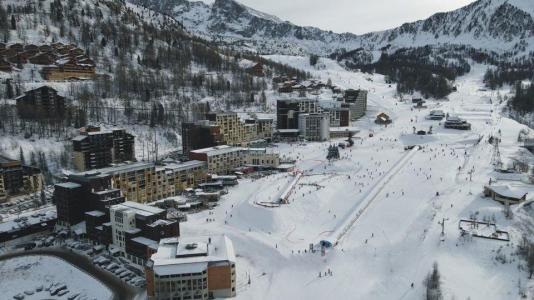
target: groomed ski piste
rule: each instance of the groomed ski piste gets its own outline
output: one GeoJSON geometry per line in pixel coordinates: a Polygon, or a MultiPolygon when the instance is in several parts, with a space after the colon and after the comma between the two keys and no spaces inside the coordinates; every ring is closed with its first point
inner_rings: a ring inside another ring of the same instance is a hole
{"type": "MultiPolygon", "coordinates": [[[[348,72],[331,60],[321,59],[320,68],[310,68],[307,57],[269,56],[275,60],[310,71],[315,76],[330,80],[344,88],[363,88],[369,90],[369,110],[366,117],[353,124],[360,132],[352,148],[340,149],[341,159],[330,162],[326,160],[328,146],[341,142],[278,144],[275,150],[297,161],[296,167],[303,175],[290,193],[288,203],[275,207],[264,207],[255,203],[275,203],[294,178],[293,174],[279,174],[257,179],[244,179],[225,196],[214,210],[191,215],[181,226],[181,235],[227,234],[232,240],[237,253],[237,299],[422,299],[425,293],[423,281],[436,261],[440,269],[444,299],[519,299],[518,292],[520,288],[532,295],[532,284],[525,271],[518,270],[519,257],[513,255],[522,234],[521,218],[505,219],[502,205],[480,195],[493,170],[491,163],[493,146],[487,143],[488,137],[501,131],[501,152],[503,160],[518,151],[517,134],[525,127],[510,119],[501,116],[497,92],[481,91],[485,66],[475,65],[469,74],[457,80],[458,92],[451,94],[448,101],[427,101],[428,109],[413,110],[411,101],[399,102],[395,97],[395,85],[386,85],[383,76],[348,72]],[[510,233],[510,242],[481,239],[464,240],[460,236],[458,222],[476,213],[479,219],[493,216],[499,229],[510,233]],[[425,120],[425,116],[435,108],[464,118],[472,124],[471,132],[446,129],[436,121],[425,120]],[[316,245],[321,241],[329,241],[337,245],[327,249],[323,257],[320,252],[309,253],[310,244],[316,245]],[[393,123],[385,127],[374,124],[374,117],[383,111],[392,117],[393,123]],[[433,134],[424,136],[413,135],[413,127],[427,131],[431,125],[433,134]],[[504,264],[496,260],[496,255],[503,255],[509,259],[504,264]],[[445,236],[440,234],[445,219],[445,236]],[[412,150],[405,150],[405,146],[415,146],[412,150]],[[330,269],[332,276],[323,276],[330,269]],[[206,218],[216,219],[207,223],[206,218]]],[[[503,97],[508,91],[500,91],[503,97]]]]}

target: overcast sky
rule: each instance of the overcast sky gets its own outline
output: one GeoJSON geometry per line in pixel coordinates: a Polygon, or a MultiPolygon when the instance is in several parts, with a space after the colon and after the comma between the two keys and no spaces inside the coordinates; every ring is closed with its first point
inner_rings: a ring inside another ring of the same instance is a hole
{"type": "MultiPolygon", "coordinates": [[[[237,0],[237,1],[255,9],[274,15],[280,18],[302,26],[308,25],[338,32],[352,32],[358,34],[392,28],[408,22],[424,19],[437,12],[454,10],[474,1],[475,0],[237,0]]],[[[202,0],[209,3],[214,0],[202,0]]]]}

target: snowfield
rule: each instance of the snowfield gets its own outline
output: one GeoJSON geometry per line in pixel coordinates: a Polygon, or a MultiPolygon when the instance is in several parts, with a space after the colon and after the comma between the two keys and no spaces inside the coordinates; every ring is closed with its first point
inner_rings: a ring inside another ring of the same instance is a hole
{"type": "Polygon", "coordinates": [[[70,299],[77,294],[78,299],[95,299],[102,300],[111,299],[113,295],[105,286],[95,279],[61,259],[49,256],[26,256],[0,261],[0,289],[2,292],[2,299],[14,299],[13,297],[19,294],[23,295],[25,300],[58,299],[56,300],[70,299]],[[51,295],[49,292],[64,285],[68,292],[51,295]]]}
{"type": "Polygon", "coordinates": [[[322,59],[320,68],[310,68],[306,57],[269,56],[269,58],[310,71],[313,75],[347,88],[362,88],[370,90],[368,115],[352,125],[360,129],[354,147],[339,151],[342,159],[329,163],[326,159],[328,145],[344,141],[342,139],[324,143],[278,144],[276,149],[280,154],[297,160],[296,167],[303,175],[289,199],[289,204],[274,208],[263,207],[256,203],[276,201],[294,178],[292,174],[280,174],[259,179],[245,179],[232,189],[212,212],[202,212],[191,216],[181,227],[183,236],[225,233],[232,239],[238,255],[238,299],[422,299],[425,292],[423,280],[437,261],[441,275],[444,299],[517,299],[520,288],[532,296],[532,284],[526,272],[517,269],[522,260],[513,254],[526,226],[520,218],[506,219],[500,204],[482,196],[483,187],[493,174],[492,158],[493,146],[487,142],[490,135],[502,134],[501,154],[504,162],[518,151],[517,135],[525,126],[501,116],[496,93],[481,90],[485,66],[475,66],[470,74],[457,80],[458,92],[451,95],[448,101],[426,101],[427,109],[413,110],[411,100],[401,102],[395,98],[395,85],[386,85],[383,76],[349,72],[342,69],[334,61],[322,59]],[[460,237],[459,221],[476,214],[479,220],[493,218],[499,229],[510,232],[510,242],[460,237]],[[426,120],[425,116],[434,108],[459,116],[472,123],[472,131],[458,131],[443,128],[439,121],[426,120]],[[310,253],[309,244],[317,245],[322,239],[339,243],[322,256],[320,252],[310,253]],[[378,112],[385,112],[392,117],[394,123],[385,127],[373,124],[378,112]],[[424,136],[413,135],[413,129],[429,131],[431,125],[433,134],[424,136]],[[496,260],[498,255],[506,256],[506,264],[496,260]],[[409,152],[403,148],[412,145],[420,145],[409,152]],[[323,276],[330,269],[332,276],[323,276]],[[445,236],[441,234],[443,221],[445,236]]]}

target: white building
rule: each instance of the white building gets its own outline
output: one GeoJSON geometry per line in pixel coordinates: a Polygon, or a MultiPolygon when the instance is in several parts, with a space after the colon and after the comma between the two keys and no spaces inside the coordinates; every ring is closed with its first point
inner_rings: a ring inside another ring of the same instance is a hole
{"type": "Polygon", "coordinates": [[[148,300],[176,299],[180,300],[189,299],[206,299],[236,297],[236,258],[232,242],[227,236],[175,238],[162,239],[157,251],[148,262],[145,270],[147,286],[148,300]]]}
{"type": "Polygon", "coordinates": [[[112,228],[112,241],[114,245],[120,249],[122,256],[126,256],[126,232],[137,229],[136,218],[150,220],[158,217],[165,213],[164,210],[154,207],[133,202],[128,202],[129,201],[116,205],[110,206],[110,220],[112,228]]]}
{"type": "Polygon", "coordinates": [[[330,139],[330,117],[329,113],[316,113],[312,114],[299,114],[299,131],[301,136],[305,139],[309,141],[326,141],[330,139]]]}

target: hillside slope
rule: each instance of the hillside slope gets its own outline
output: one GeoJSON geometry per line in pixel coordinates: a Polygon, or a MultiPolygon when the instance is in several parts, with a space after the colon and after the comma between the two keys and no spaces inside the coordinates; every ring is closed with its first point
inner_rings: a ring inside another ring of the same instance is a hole
{"type": "MultiPolygon", "coordinates": [[[[269,78],[279,73],[300,77],[307,77],[304,73],[256,56],[220,47],[195,36],[184,30],[180,23],[170,17],[130,3],[110,0],[42,0],[18,1],[11,0],[0,2],[0,43],[9,50],[16,43],[26,46],[49,46],[54,43],[73,44],[81,49],[94,62],[98,76],[93,80],[74,81],[68,80],[47,81],[42,75],[43,66],[25,60],[13,63],[11,72],[0,71],[0,91],[0,152],[18,158],[19,149],[23,147],[25,157],[45,152],[55,171],[58,164],[68,169],[69,139],[76,134],[75,128],[89,123],[109,127],[125,127],[137,135],[136,143],[138,159],[154,157],[154,140],[158,141],[158,150],[160,155],[173,151],[180,145],[180,130],[182,122],[200,118],[208,109],[225,109],[260,106],[260,95],[271,90],[269,78]],[[29,122],[18,117],[14,99],[25,92],[41,85],[49,85],[67,98],[67,104],[77,114],[58,121],[45,120],[29,122]],[[256,61],[263,65],[264,76],[256,76],[247,71],[244,66],[256,61]]],[[[0,59],[11,59],[11,54],[0,59]]]]}

